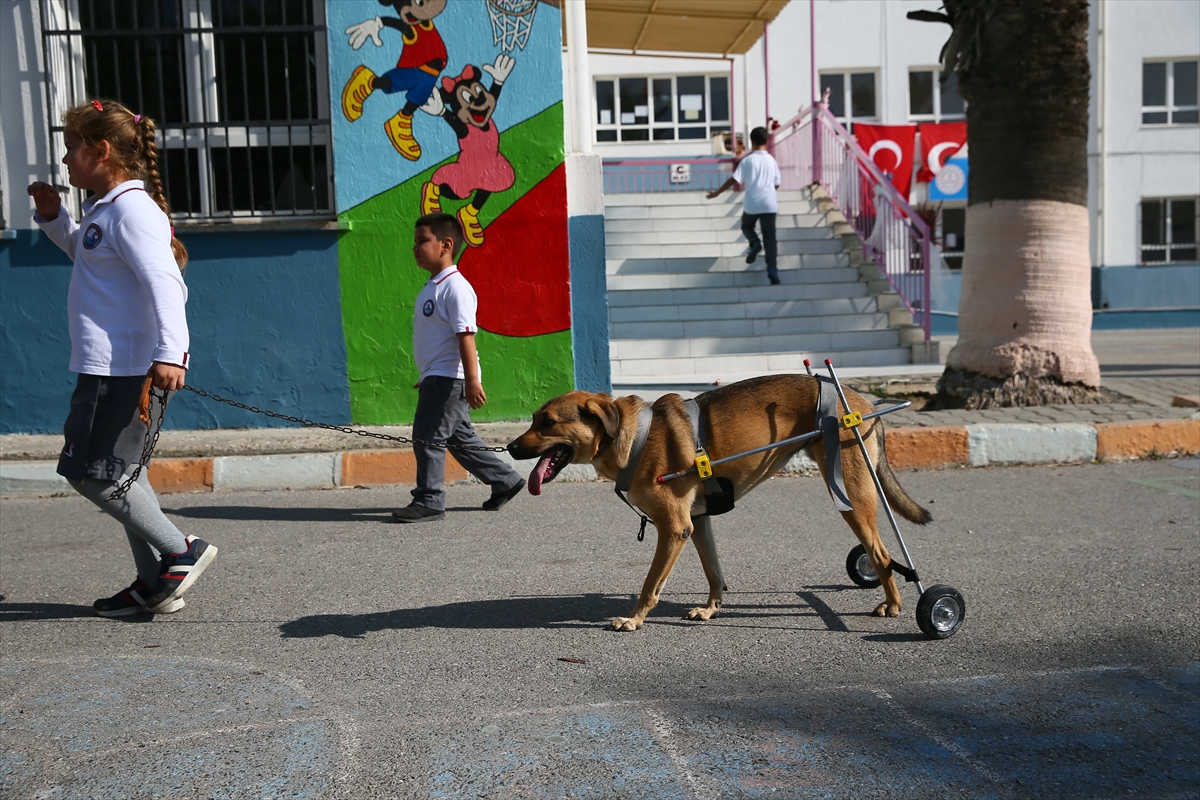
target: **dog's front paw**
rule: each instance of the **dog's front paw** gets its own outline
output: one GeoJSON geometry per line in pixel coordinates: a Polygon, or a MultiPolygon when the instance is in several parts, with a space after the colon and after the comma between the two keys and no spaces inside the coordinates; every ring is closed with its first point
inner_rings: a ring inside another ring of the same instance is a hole
{"type": "Polygon", "coordinates": [[[625,618],[617,617],[609,626],[609,630],[620,631],[635,631],[640,627],[641,623],[633,618],[625,618]]]}
{"type": "Polygon", "coordinates": [[[880,604],[872,612],[874,616],[883,617],[898,617],[900,614],[900,605],[885,602],[880,604]]]}
{"type": "Polygon", "coordinates": [[[707,621],[718,615],[719,607],[707,606],[705,607],[696,607],[687,612],[684,619],[692,620],[707,621]]]}

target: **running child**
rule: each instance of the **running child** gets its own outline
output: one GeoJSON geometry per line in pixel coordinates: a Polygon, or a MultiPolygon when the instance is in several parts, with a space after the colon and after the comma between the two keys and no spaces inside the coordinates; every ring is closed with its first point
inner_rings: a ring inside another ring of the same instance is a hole
{"type": "Polygon", "coordinates": [[[739,161],[732,175],[722,186],[706,195],[707,199],[713,199],[728,189],[740,184],[745,190],[741,228],[749,243],[746,259],[746,264],[753,264],[765,244],[765,259],[768,278],[771,284],[780,284],[777,268],[776,218],[778,209],[776,191],[781,183],[781,174],[777,163],[768,150],[769,134],[765,128],[757,127],[751,131],[752,152],[739,161]],[[757,236],[755,230],[756,224],[762,229],[762,240],[757,236]]]}
{"type": "MultiPolygon", "coordinates": [[[[439,212],[425,215],[416,220],[413,251],[417,265],[430,274],[430,279],[418,295],[415,306],[412,350],[419,370],[419,395],[413,428],[413,439],[482,448],[486,446],[469,421],[469,410],[481,408],[486,402],[475,341],[477,297],[469,282],[457,270],[456,257],[463,245],[464,235],[458,220],[450,214],[439,212]]],[[[417,472],[410,505],[392,512],[395,522],[412,523],[443,519],[445,515],[444,473],[446,448],[414,444],[417,472]]],[[[456,449],[450,451],[461,466],[492,489],[491,497],[483,503],[484,510],[498,510],[521,491],[526,482],[492,451],[456,449]]]]}
{"type": "MultiPolygon", "coordinates": [[[[217,548],[195,537],[183,535],[163,514],[144,468],[125,494],[112,500],[114,492],[139,464],[147,430],[138,415],[144,381],[165,392],[183,388],[189,363],[189,336],[185,313],[187,291],[181,273],[188,256],[183,244],[174,237],[158,167],[154,121],[111,101],[94,101],[69,109],[64,115],[65,163],[71,185],[93,193],[83,204],[81,224],[64,212],[56,188],[39,180],[27,188],[36,205],[35,222],[74,262],[68,294],[68,317],[72,345],[70,370],[79,374],[64,427],[65,444],[56,469],[73,488],[123,525],[133,554],[138,576],[130,586],[111,597],[95,600],[92,610],[100,616],[115,617],[146,613],[173,613],[185,606],[182,597],[217,555],[217,548]]],[[[154,398],[151,410],[152,425],[159,425],[164,410],[154,398]]]]}

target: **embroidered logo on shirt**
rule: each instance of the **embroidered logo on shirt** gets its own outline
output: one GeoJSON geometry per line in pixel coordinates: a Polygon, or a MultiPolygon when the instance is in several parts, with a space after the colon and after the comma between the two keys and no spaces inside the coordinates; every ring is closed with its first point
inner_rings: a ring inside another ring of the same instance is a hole
{"type": "Polygon", "coordinates": [[[83,238],[83,245],[85,249],[90,250],[94,249],[100,244],[103,235],[101,229],[96,223],[91,223],[85,231],[83,238]]]}
{"type": "Polygon", "coordinates": [[[425,317],[430,317],[434,312],[434,308],[435,308],[433,300],[427,300],[423,306],[422,312],[425,317]]]}

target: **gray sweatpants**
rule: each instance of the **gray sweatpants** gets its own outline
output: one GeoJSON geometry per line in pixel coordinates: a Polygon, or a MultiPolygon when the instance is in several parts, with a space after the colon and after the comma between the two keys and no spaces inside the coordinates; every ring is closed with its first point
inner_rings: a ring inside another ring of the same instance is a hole
{"type": "MultiPolygon", "coordinates": [[[[413,438],[426,441],[483,447],[488,446],[477,434],[469,418],[470,409],[465,397],[465,380],[430,375],[421,382],[413,429],[413,438]]],[[[440,511],[445,511],[444,473],[446,448],[414,444],[417,471],[415,488],[411,492],[414,504],[440,511]]],[[[451,454],[470,474],[491,487],[493,495],[514,488],[522,478],[493,452],[450,449],[451,454]]]]}
{"type": "Polygon", "coordinates": [[[121,499],[107,500],[117,486],[117,482],[89,478],[82,481],[68,480],[74,489],[123,525],[135,560],[138,576],[152,588],[157,586],[160,569],[160,555],[184,552],[187,546],[184,536],[162,512],[155,493],[148,479],[147,470],[143,468],[137,480],[121,499]]]}

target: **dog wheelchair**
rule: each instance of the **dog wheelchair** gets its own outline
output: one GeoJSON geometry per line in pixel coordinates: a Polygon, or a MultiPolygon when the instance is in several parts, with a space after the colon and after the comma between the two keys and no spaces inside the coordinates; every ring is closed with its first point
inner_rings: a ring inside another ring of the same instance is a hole
{"type": "MultiPolygon", "coordinates": [[[[859,428],[863,422],[908,407],[912,403],[904,401],[865,415],[851,411],[830,358],[824,361],[829,378],[815,374],[808,359],[804,363],[808,375],[821,381],[821,399],[817,411],[817,430],[716,460],[709,460],[702,438],[698,438],[695,464],[684,471],[657,476],[659,484],[696,472],[704,484],[711,508],[716,504],[721,510],[709,513],[724,513],[732,508],[732,485],[726,479],[713,477],[713,466],[792,444],[802,444],[825,436],[827,466],[826,473],[829,490],[839,511],[852,510],[842,482],[840,458],[840,429],[852,430],[892,529],[898,541],[906,563],[902,564],[893,558],[889,568],[907,581],[915,584],[919,593],[916,615],[918,627],[930,639],[945,639],[957,632],[965,619],[966,605],[961,593],[952,586],[941,584],[924,587],[917,573],[859,428]],[[839,414],[837,401],[847,413],[839,414]]],[[[876,588],[882,584],[864,547],[860,543],[850,551],[846,560],[846,568],[851,581],[861,588],[876,588]]],[[[693,428],[699,437],[702,428],[693,416],[693,428]]]]}

